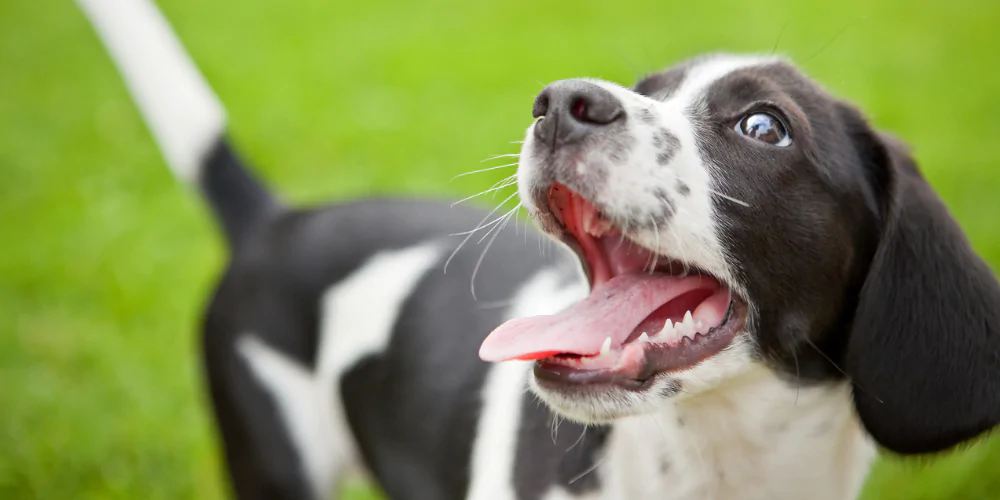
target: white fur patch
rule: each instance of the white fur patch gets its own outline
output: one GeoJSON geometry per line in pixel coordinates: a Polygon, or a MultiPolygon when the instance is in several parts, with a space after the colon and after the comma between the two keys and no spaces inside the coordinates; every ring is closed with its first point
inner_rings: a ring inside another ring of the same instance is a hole
{"type": "Polygon", "coordinates": [[[322,386],[305,367],[265,344],[248,331],[237,340],[237,349],[247,361],[255,377],[273,397],[293,445],[298,453],[313,491],[318,496],[328,491],[332,484],[332,477],[337,466],[337,454],[342,451],[333,446],[337,444],[325,405],[321,404],[325,399],[321,397],[322,386]]]}
{"type": "MultiPolygon", "coordinates": [[[[522,414],[522,404],[526,394],[528,378],[533,362],[513,361],[490,366],[482,392],[482,405],[473,448],[470,487],[467,500],[514,500],[513,471],[522,414]]],[[[520,317],[554,313],[585,297],[587,292],[586,286],[570,286],[560,285],[560,276],[555,270],[547,269],[539,272],[518,291],[509,312],[509,317],[520,317]]]]}
{"type": "Polygon", "coordinates": [[[603,498],[675,500],[846,500],[856,498],[875,452],[853,413],[848,383],[797,389],[780,380],[767,368],[758,366],[741,377],[732,379],[714,390],[664,408],[658,413],[617,421],[612,432],[604,474],[609,494],[603,498]]]}
{"type": "Polygon", "coordinates": [[[183,48],[164,17],[150,0],[76,0],[91,21],[122,75],[169,166],[176,176],[187,182],[196,183],[202,162],[224,130],[226,115],[220,102],[183,48]]]}
{"type": "Polygon", "coordinates": [[[704,93],[712,84],[729,74],[740,69],[776,62],[781,60],[775,57],[765,57],[741,55],[720,54],[707,59],[699,64],[692,66],[688,71],[682,83],[665,103],[674,103],[685,108],[689,108],[699,104],[704,97],[704,93]]]}
{"type": "Polygon", "coordinates": [[[516,500],[513,480],[513,471],[522,413],[521,404],[525,395],[526,384],[533,362],[513,361],[491,367],[483,387],[483,402],[475,439],[471,466],[472,476],[467,500],[516,500]]]}
{"type": "Polygon", "coordinates": [[[430,243],[399,250],[378,253],[347,277],[330,288],[322,298],[322,315],[316,373],[310,373],[303,367],[249,334],[240,338],[236,346],[247,360],[255,375],[274,397],[296,449],[303,461],[310,483],[319,496],[326,495],[333,487],[338,476],[348,467],[357,465],[355,446],[343,411],[338,382],[343,373],[363,358],[381,352],[388,345],[402,305],[412,294],[421,279],[440,259],[442,252],[440,245],[430,243]]]}
{"type": "Polygon", "coordinates": [[[323,296],[323,316],[317,361],[318,373],[322,379],[331,381],[361,359],[384,350],[391,339],[391,334],[403,303],[411,295],[421,279],[442,256],[442,247],[435,243],[426,243],[421,245],[395,251],[380,252],[342,281],[331,287],[323,296]]]}

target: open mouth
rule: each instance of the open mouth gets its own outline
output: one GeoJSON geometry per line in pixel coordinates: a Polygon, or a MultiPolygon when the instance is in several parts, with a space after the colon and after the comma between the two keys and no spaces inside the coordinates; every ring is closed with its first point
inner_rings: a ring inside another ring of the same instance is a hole
{"type": "Polygon", "coordinates": [[[563,238],[578,254],[590,279],[591,293],[585,300],[556,315],[512,319],[494,330],[481,346],[480,355],[485,361],[534,360],[536,376],[542,380],[583,384],[614,384],[629,388],[642,388],[655,374],[688,368],[719,352],[729,345],[745,322],[747,305],[722,282],[707,273],[639,246],[630,240],[589,202],[565,186],[556,184],[549,191],[549,207],[564,229],[563,238]]]}

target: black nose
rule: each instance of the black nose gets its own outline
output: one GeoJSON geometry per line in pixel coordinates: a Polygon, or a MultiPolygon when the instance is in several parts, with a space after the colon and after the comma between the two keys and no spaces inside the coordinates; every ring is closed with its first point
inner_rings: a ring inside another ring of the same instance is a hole
{"type": "Polygon", "coordinates": [[[623,117],[624,110],[620,102],[608,91],[595,84],[580,80],[563,80],[548,85],[537,97],[534,103],[532,113],[535,118],[540,118],[534,128],[534,133],[537,138],[547,144],[559,146],[579,141],[590,133],[623,117]]]}

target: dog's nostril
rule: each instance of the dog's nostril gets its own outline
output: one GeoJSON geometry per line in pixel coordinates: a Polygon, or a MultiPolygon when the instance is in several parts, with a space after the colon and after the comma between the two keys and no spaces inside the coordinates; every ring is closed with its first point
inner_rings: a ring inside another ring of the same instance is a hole
{"type": "Polygon", "coordinates": [[[572,118],[581,123],[595,125],[607,125],[618,119],[625,113],[618,100],[605,91],[596,88],[572,97],[567,104],[569,113],[572,118]]]}
{"type": "Polygon", "coordinates": [[[587,120],[586,114],[588,110],[588,106],[586,100],[582,98],[577,98],[571,105],[571,113],[573,117],[580,121],[586,122],[591,120],[587,120]]]}

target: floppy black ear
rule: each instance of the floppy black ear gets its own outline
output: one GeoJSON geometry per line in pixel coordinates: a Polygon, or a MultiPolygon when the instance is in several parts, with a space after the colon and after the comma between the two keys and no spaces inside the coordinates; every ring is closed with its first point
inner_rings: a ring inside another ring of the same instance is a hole
{"type": "Polygon", "coordinates": [[[883,170],[874,176],[882,182],[883,222],[881,238],[862,289],[845,355],[845,370],[854,383],[854,400],[859,417],[873,438],[887,449],[904,455],[942,451],[984,432],[1000,422],[1000,287],[990,268],[974,251],[946,207],[920,174],[904,145],[893,137],[868,131],[872,167],[883,170]]]}

